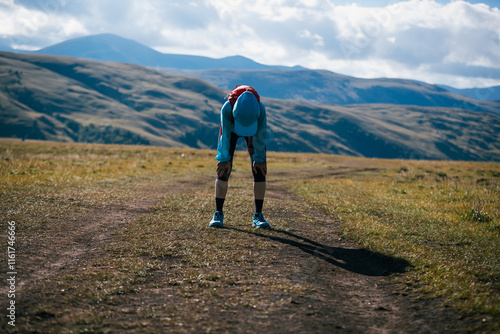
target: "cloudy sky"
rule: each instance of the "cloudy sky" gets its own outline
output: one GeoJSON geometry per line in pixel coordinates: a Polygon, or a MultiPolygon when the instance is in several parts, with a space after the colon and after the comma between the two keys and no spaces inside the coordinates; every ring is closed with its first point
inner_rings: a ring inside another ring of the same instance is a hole
{"type": "Polygon", "coordinates": [[[161,52],[200,55],[218,58],[234,55],[242,55],[264,64],[275,65],[299,65],[310,68],[331,70],[338,73],[367,78],[379,77],[408,78],[462,88],[500,85],[500,0],[298,0],[108,0],[0,0],[0,44],[20,49],[34,50],[72,38],[101,33],[112,33],[138,41],[161,52]]]}

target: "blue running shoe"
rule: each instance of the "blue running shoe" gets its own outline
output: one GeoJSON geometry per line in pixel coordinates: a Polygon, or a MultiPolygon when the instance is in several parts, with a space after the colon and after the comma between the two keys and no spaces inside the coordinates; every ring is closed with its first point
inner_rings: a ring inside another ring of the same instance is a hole
{"type": "Polygon", "coordinates": [[[214,214],[212,219],[210,223],[209,222],[209,227],[223,227],[223,221],[224,215],[222,212],[218,211],[217,210],[214,214]]]}
{"type": "Polygon", "coordinates": [[[253,222],[252,226],[258,228],[270,228],[270,224],[266,221],[262,213],[255,213],[253,217],[253,222]]]}

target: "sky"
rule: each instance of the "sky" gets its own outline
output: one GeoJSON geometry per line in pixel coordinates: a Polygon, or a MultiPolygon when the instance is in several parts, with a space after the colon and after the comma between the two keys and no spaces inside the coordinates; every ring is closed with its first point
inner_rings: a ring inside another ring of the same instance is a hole
{"type": "Polygon", "coordinates": [[[267,65],[301,66],[313,69],[326,69],[337,73],[364,78],[378,78],[382,77],[414,79],[434,84],[446,84],[457,88],[488,87],[500,84],[500,0],[406,0],[203,0],[0,0],[0,43],[17,49],[35,50],[73,38],[102,33],[113,33],[139,42],[164,53],[199,55],[217,58],[236,55],[241,55],[267,65]]]}

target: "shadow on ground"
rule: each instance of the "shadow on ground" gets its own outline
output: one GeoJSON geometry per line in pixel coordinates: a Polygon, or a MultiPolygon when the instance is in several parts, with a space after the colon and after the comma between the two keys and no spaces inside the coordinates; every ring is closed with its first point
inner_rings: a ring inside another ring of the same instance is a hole
{"type": "Polygon", "coordinates": [[[224,227],[224,228],[252,235],[284,244],[295,247],[306,253],[316,258],[336,266],[352,272],[368,276],[387,276],[392,274],[405,272],[412,266],[409,262],[403,259],[386,255],[365,249],[334,247],[328,246],[302,236],[286,231],[278,229],[272,229],[272,232],[283,233],[286,237],[276,236],[278,235],[250,231],[232,227],[224,227]]]}

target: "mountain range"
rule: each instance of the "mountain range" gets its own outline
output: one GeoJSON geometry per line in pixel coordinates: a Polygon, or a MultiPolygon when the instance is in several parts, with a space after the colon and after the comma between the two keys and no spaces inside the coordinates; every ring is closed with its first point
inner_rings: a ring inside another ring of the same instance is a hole
{"type": "Polygon", "coordinates": [[[400,105],[409,105],[449,107],[500,114],[500,101],[480,100],[449,91],[438,86],[411,80],[382,78],[378,79],[362,79],[343,75],[324,70],[297,69],[293,70],[275,70],[271,69],[257,70],[223,69],[181,70],[164,69],[168,73],[198,77],[222,88],[231,89],[238,83],[244,83],[259,88],[259,92],[264,96],[281,99],[290,99],[304,101],[317,104],[337,104],[342,105],[374,103],[386,103],[400,105]]]}
{"type": "Polygon", "coordinates": [[[252,60],[242,56],[233,56],[217,59],[201,56],[161,53],[138,42],[112,34],[99,34],[72,39],[35,51],[32,53],[41,54],[67,56],[79,58],[137,64],[149,67],[158,68],[197,69],[225,68],[232,69],[288,69],[287,67],[281,66],[270,66],[258,63],[252,60]]]}
{"type": "MultiPolygon", "coordinates": [[[[217,144],[220,108],[228,91],[199,78],[167,73],[159,69],[129,63],[92,60],[61,56],[0,52],[0,136],[64,141],[155,145],[176,147],[215,148],[217,144]]],[[[269,135],[268,151],[328,153],[369,157],[500,161],[500,115],[478,100],[472,101],[482,110],[433,105],[422,106],[387,103],[366,103],[343,105],[312,103],[306,99],[279,99],[270,97],[265,93],[262,100],[268,111],[269,135]]],[[[432,97],[433,88],[421,83],[420,90],[432,97]]],[[[303,69],[267,69],[272,73],[276,71],[301,73],[303,69]]],[[[444,90],[435,89],[436,96],[451,96],[455,98],[460,95],[442,95],[444,90]]],[[[402,91],[415,83],[400,82],[402,91]]],[[[302,74],[314,77],[318,72],[312,71],[302,74]]],[[[275,86],[285,91],[285,87],[276,82],[275,86]]],[[[362,96],[362,87],[358,87],[358,95],[362,96]]]]}
{"type": "Polygon", "coordinates": [[[495,87],[480,90],[484,93],[479,95],[477,89],[461,90],[443,86],[432,85],[412,80],[382,78],[376,79],[362,79],[339,74],[330,71],[307,69],[299,66],[291,67],[265,65],[241,56],[235,56],[218,59],[199,56],[172,54],[164,54],[135,41],[111,34],[101,34],[71,39],[34,52],[38,54],[43,54],[136,64],[163,70],[169,73],[198,77],[224,89],[232,89],[237,84],[249,84],[257,87],[263,96],[282,99],[293,99],[312,103],[337,104],[385,103],[426,106],[453,107],[500,114],[500,101],[494,101],[499,93],[495,87]],[[487,97],[482,99],[476,97],[487,97]]]}
{"type": "Polygon", "coordinates": [[[496,86],[476,88],[459,89],[445,85],[437,85],[440,87],[453,92],[471,97],[475,99],[484,100],[500,100],[500,86],[496,86]]]}

